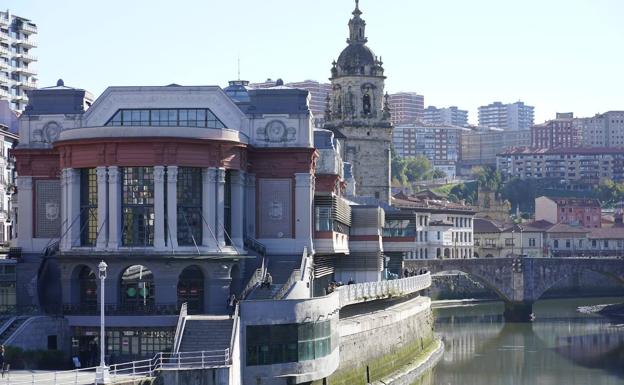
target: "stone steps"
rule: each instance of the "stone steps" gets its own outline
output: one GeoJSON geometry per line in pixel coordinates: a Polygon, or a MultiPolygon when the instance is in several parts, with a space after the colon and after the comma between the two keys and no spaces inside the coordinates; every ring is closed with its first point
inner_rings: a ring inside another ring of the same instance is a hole
{"type": "Polygon", "coordinates": [[[230,343],[233,324],[233,319],[187,319],[179,351],[184,352],[213,351],[221,351],[230,348],[230,343]]]}

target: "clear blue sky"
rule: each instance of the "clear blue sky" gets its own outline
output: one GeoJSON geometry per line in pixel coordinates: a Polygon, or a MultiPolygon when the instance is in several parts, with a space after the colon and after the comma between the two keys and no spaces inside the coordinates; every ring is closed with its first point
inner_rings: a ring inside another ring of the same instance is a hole
{"type": "MultiPolygon", "coordinates": [[[[624,109],[624,1],[620,0],[383,0],[360,0],[370,46],[385,62],[388,92],[414,91],[425,95],[425,105],[456,105],[469,110],[471,123],[477,120],[476,107],[495,101],[511,102],[521,100],[536,107],[536,122],[555,116],[555,112],[573,111],[579,117],[615,109],[624,109]]],[[[353,0],[175,0],[1,0],[0,8],[31,19],[39,26],[38,68],[41,86],[53,85],[59,77],[68,85],[86,88],[98,96],[108,85],[165,85],[173,82],[185,85],[227,85],[227,81],[236,78],[237,56],[241,61],[241,78],[253,81],[282,77],[286,82],[307,79],[326,81],[332,62],[344,47],[348,32],[347,23],[354,5],[353,0]]]]}

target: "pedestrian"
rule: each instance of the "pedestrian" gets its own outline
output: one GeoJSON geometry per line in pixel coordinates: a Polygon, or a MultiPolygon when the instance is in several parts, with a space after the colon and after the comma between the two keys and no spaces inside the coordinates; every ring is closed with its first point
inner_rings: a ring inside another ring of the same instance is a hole
{"type": "Polygon", "coordinates": [[[409,270],[406,268],[404,271],[404,276],[406,279],[409,275],[409,270]]]}
{"type": "Polygon", "coordinates": [[[232,318],[235,311],[236,304],[237,298],[236,300],[236,296],[233,292],[228,299],[228,303],[229,314],[230,318],[232,318]]]}
{"type": "Polygon", "coordinates": [[[352,276],[348,282],[348,286],[349,285],[355,284],[355,281],[353,277],[352,276]]]}
{"type": "Polygon", "coordinates": [[[5,361],[5,350],[4,345],[0,345],[0,368],[2,377],[3,379],[6,370],[5,361]]]}
{"type": "Polygon", "coordinates": [[[272,282],[273,280],[271,275],[268,271],[265,277],[265,281],[264,279],[263,286],[264,286],[269,289],[271,288],[272,282]]]}

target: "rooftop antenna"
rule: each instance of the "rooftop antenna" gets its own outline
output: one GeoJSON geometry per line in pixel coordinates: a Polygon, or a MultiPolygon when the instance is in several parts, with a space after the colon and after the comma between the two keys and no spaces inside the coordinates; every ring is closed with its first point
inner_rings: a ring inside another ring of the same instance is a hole
{"type": "Polygon", "coordinates": [[[241,77],[240,79],[240,56],[238,56],[237,61],[238,64],[237,71],[238,80],[240,81],[241,77]]]}

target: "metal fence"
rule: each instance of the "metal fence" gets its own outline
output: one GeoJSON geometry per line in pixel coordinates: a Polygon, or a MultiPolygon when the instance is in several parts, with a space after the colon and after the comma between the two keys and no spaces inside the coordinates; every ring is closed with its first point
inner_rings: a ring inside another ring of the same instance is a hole
{"type": "MultiPolygon", "coordinates": [[[[185,352],[175,353],[159,353],[151,359],[142,360],[111,365],[109,367],[109,383],[121,383],[142,378],[155,377],[159,371],[165,370],[194,369],[204,369],[222,367],[228,367],[230,360],[230,349],[216,351],[185,352]]],[[[66,371],[40,373],[6,372],[4,378],[0,378],[0,384],[15,385],[85,385],[94,383],[96,367],[66,371]]]]}
{"type": "Polygon", "coordinates": [[[395,295],[405,295],[429,288],[431,285],[431,273],[426,273],[419,275],[401,279],[370,282],[340,286],[336,289],[339,293],[340,297],[340,307],[395,295]]]}

